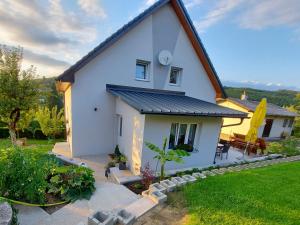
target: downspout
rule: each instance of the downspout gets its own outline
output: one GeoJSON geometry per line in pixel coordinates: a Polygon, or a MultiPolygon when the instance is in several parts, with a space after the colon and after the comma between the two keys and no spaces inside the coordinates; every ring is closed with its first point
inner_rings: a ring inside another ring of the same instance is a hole
{"type": "Polygon", "coordinates": [[[221,128],[226,127],[228,127],[240,125],[242,124],[245,118],[240,118],[240,122],[232,124],[224,125],[221,126],[221,128]]]}

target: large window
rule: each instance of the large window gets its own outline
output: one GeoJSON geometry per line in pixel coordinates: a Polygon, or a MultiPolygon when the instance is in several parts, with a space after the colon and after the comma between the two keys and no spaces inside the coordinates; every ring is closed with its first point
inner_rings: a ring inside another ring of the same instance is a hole
{"type": "Polygon", "coordinates": [[[147,81],[149,80],[149,65],[150,63],[146,61],[138,60],[136,62],[136,71],[135,76],[136,80],[140,80],[147,81]]]}
{"type": "Polygon", "coordinates": [[[187,144],[192,147],[193,147],[194,144],[197,127],[197,124],[186,124],[172,123],[171,126],[169,140],[169,149],[173,149],[174,148],[178,145],[187,144]]]}

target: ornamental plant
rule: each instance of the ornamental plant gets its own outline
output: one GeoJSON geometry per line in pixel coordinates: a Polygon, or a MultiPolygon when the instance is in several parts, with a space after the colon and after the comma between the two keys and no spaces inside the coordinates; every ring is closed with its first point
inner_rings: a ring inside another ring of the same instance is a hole
{"type": "Polygon", "coordinates": [[[150,188],[149,187],[152,183],[155,178],[155,176],[154,171],[150,169],[150,165],[149,162],[148,162],[145,167],[141,169],[141,172],[142,178],[141,182],[145,188],[146,189],[150,188]]]}
{"type": "Polygon", "coordinates": [[[163,144],[163,148],[161,149],[157,146],[151,143],[147,142],[145,144],[150,150],[156,153],[156,154],[153,159],[157,159],[160,163],[160,180],[164,179],[165,175],[165,165],[168,161],[172,161],[178,163],[182,163],[184,162],[182,158],[185,157],[190,156],[190,155],[187,151],[179,149],[174,149],[166,150],[167,140],[167,138],[164,138],[163,144]]]}
{"type": "Polygon", "coordinates": [[[94,187],[95,180],[93,176],[93,171],[88,168],[80,166],[81,167],[75,166],[62,166],[52,170],[52,174],[49,181],[48,192],[53,194],[59,196],[65,200],[70,201],[74,201],[78,199],[83,199],[81,198],[89,199],[95,190],[95,185],[94,187]]]}

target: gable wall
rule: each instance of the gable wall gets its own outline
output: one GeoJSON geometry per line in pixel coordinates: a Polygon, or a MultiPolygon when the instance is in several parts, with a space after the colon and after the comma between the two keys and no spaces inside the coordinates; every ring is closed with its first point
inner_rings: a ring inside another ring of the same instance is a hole
{"type": "Polygon", "coordinates": [[[73,151],[74,155],[90,154],[104,152],[111,152],[116,144],[114,122],[115,124],[115,98],[106,92],[106,84],[111,84],[124,85],[148,88],[155,88],[181,91],[185,91],[188,96],[194,97],[211,102],[215,102],[216,93],[205,72],[194,50],[176,16],[170,5],[168,4],[143,21],[113,45],[100,54],[81,69],[75,73],[75,81],[72,86],[72,91],[73,125],[73,151]],[[182,85],[177,87],[167,85],[171,66],[163,67],[158,64],[157,57],[158,51],[166,49],[174,54],[173,65],[183,68],[182,85]],[[137,59],[150,61],[150,81],[139,81],[135,80],[135,65],[137,59]],[[94,108],[99,109],[94,112],[94,108]]]}

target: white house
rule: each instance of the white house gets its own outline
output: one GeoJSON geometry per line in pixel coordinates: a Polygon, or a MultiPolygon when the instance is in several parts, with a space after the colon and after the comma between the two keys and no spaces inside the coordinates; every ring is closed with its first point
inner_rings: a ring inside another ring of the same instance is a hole
{"type": "Polygon", "coordinates": [[[65,106],[67,133],[67,139],[70,146],[72,156],[91,155],[111,153],[117,144],[128,159],[131,171],[137,174],[148,161],[154,169],[156,163],[153,159],[154,153],[147,149],[144,144],[145,140],[162,147],[163,138],[167,136],[169,149],[178,144],[187,144],[194,147],[194,151],[190,157],[186,158],[184,164],[178,164],[168,163],[166,170],[174,169],[205,166],[213,163],[223,117],[236,118],[246,117],[247,114],[217,105],[216,98],[226,98],[222,85],[187,13],[181,0],[160,0],[116,32],[57,78],[57,86],[65,95],[65,106]]]}
{"type": "MultiPolygon", "coordinates": [[[[271,103],[267,103],[267,111],[266,115],[265,122],[260,128],[258,133],[258,137],[263,138],[267,140],[278,139],[285,137],[290,136],[293,128],[293,124],[297,115],[297,114],[279,106],[275,105],[271,103]]],[[[254,112],[259,102],[249,100],[245,92],[240,99],[234,98],[228,98],[224,100],[219,100],[218,104],[222,106],[227,107],[247,113],[249,118],[244,119],[243,122],[235,126],[223,127],[221,131],[224,136],[231,136],[235,133],[239,134],[246,135],[250,127],[250,122],[254,112]]],[[[224,125],[229,124],[237,124],[239,120],[232,118],[224,118],[224,125]]]]}

